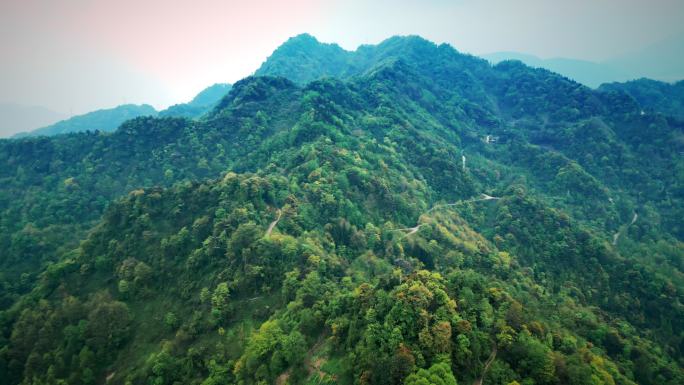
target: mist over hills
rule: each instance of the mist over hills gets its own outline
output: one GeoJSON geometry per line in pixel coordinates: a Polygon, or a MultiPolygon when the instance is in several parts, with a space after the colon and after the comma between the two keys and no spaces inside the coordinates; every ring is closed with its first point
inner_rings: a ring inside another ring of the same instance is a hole
{"type": "Polygon", "coordinates": [[[563,58],[542,59],[532,55],[513,52],[500,52],[480,56],[495,64],[507,60],[518,60],[529,66],[534,67],[544,68],[563,75],[585,85],[593,88],[597,88],[602,84],[612,82],[621,82],[634,79],[636,76],[630,73],[615,67],[605,64],[573,59],[563,58]]]}
{"type": "Polygon", "coordinates": [[[197,118],[211,110],[215,104],[229,92],[231,86],[228,84],[218,83],[204,89],[189,102],[174,105],[159,112],[151,106],[146,104],[140,105],[125,104],[109,109],[102,109],[60,121],[54,124],[27,132],[23,132],[13,135],[14,139],[29,136],[50,136],[68,133],[73,133],[90,131],[111,132],[115,130],[124,122],[138,117],[147,116],[176,117],[197,118]]]}
{"type": "MultiPolygon", "coordinates": [[[[600,63],[566,58],[541,59],[533,55],[514,52],[499,52],[480,56],[494,64],[507,60],[518,60],[529,66],[548,69],[593,88],[597,88],[603,84],[630,81],[646,77],[669,82],[684,79],[684,60],[679,53],[684,40],[684,36],[672,36],[645,49],[600,63]]],[[[368,46],[362,46],[354,51],[347,51],[336,44],[321,43],[309,34],[302,34],[291,38],[284,44],[256,71],[255,75],[269,74],[276,76],[287,73],[291,80],[302,84],[325,76],[346,78],[363,73],[384,57],[394,44],[402,44],[400,38],[394,42],[390,39],[380,44],[381,49],[377,50],[368,46]],[[301,68],[300,61],[307,64],[308,68],[301,68]],[[289,71],[288,67],[296,68],[301,71],[289,71]]],[[[27,128],[39,126],[44,122],[58,120],[60,115],[48,111],[26,110],[21,119],[36,117],[38,123],[32,122],[22,123],[7,115],[17,116],[15,112],[5,111],[6,126],[13,131],[20,131],[15,137],[31,135],[51,135],[89,130],[110,131],[116,129],[124,120],[140,116],[169,116],[196,118],[209,111],[230,89],[229,84],[215,84],[200,92],[191,102],[174,105],[162,111],[153,111],[147,106],[122,105],[112,109],[99,110],[77,117],[73,122],[69,120],[27,132],[27,128]]]]}
{"type": "Polygon", "coordinates": [[[519,60],[532,67],[540,67],[556,72],[592,88],[598,88],[601,84],[608,83],[631,81],[643,78],[648,78],[659,81],[673,83],[684,79],[684,34],[678,34],[653,44],[641,50],[616,57],[600,62],[595,62],[566,58],[557,58],[541,59],[533,55],[513,52],[500,52],[483,55],[481,56],[495,64],[505,60],[519,60]]]}
{"type": "Polygon", "coordinates": [[[36,106],[26,106],[8,103],[0,103],[0,117],[3,119],[0,127],[0,137],[8,137],[16,133],[32,129],[56,122],[67,117],[63,114],[52,111],[44,107],[36,106]]]}
{"type": "Polygon", "coordinates": [[[113,131],[121,125],[124,121],[138,117],[148,115],[153,116],[158,113],[151,105],[141,105],[125,104],[109,109],[103,109],[76,116],[70,118],[45,127],[39,128],[29,132],[17,134],[13,137],[18,138],[28,136],[49,136],[67,133],[91,131],[101,131],[108,132],[113,131]]]}
{"type": "Polygon", "coordinates": [[[660,83],[640,82],[637,87],[608,86],[597,91],[550,71],[507,60],[496,64],[414,36],[393,38],[349,52],[304,34],[285,41],[253,75],[237,82],[209,111],[197,117],[140,117],[123,123],[117,131],[0,140],[0,376],[9,383],[212,384],[432,384],[681,384],[684,380],[684,274],[684,161],[684,123],[671,113],[670,96],[641,97],[644,88],[670,95],[660,83]]]}
{"type": "Polygon", "coordinates": [[[606,64],[618,69],[635,74],[638,74],[637,78],[649,78],[672,83],[684,79],[684,32],[683,32],[652,44],[640,50],[622,55],[618,57],[607,60],[606,64]]]}

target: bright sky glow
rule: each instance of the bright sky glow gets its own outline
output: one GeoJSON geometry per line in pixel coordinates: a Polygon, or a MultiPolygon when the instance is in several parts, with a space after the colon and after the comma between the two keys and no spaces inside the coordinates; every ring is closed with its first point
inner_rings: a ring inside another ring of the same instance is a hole
{"type": "Polygon", "coordinates": [[[637,50],[684,31],[684,2],[680,0],[516,0],[423,0],[325,1],[303,0],[290,1],[270,0],[231,1],[225,0],[3,0],[0,4],[0,103],[7,102],[44,106],[59,112],[73,114],[124,103],[148,103],[160,108],[189,99],[204,87],[217,82],[234,82],[252,73],[277,46],[293,35],[308,32],[325,42],[336,42],[346,49],[353,49],[363,43],[376,43],[392,35],[417,34],[439,43],[446,42],[463,51],[476,54],[500,51],[517,51],[544,57],[567,57],[599,61],[637,50]]]}

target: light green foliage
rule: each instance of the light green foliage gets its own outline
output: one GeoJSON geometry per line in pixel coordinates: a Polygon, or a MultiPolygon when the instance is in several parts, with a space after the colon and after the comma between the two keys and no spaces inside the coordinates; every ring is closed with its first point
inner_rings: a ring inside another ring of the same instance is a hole
{"type": "Polygon", "coordinates": [[[167,312],[165,316],[164,317],[164,323],[168,328],[172,330],[176,327],[178,323],[178,319],[176,315],[172,312],[167,312]]]}
{"type": "Polygon", "coordinates": [[[441,363],[433,364],[428,370],[421,369],[417,372],[408,376],[404,381],[404,385],[457,385],[457,382],[448,363],[441,363]]]}
{"type": "Polygon", "coordinates": [[[254,384],[263,382],[270,383],[288,368],[299,363],[303,360],[306,350],[306,343],[302,334],[296,331],[286,334],[276,321],[266,321],[250,338],[244,353],[236,363],[234,371],[236,377],[241,384],[254,384]]]}
{"type": "Polygon", "coordinates": [[[125,296],[129,293],[130,287],[128,281],[121,279],[118,284],[118,289],[121,294],[125,296]]]}
{"type": "Polygon", "coordinates": [[[210,290],[206,287],[205,287],[200,291],[200,295],[199,298],[201,303],[205,303],[209,302],[210,298],[211,298],[211,294],[210,290]]]}
{"type": "Polygon", "coordinates": [[[229,306],[229,289],[227,283],[224,282],[217,285],[211,297],[212,315],[219,320],[223,318],[228,310],[229,306]]]}

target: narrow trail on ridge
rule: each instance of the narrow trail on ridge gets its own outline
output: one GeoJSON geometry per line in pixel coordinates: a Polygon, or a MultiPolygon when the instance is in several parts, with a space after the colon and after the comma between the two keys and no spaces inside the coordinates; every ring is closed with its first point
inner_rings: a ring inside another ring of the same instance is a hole
{"type": "Polygon", "coordinates": [[[622,234],[626,232],[628,228],[636,222],[638,218],[638,215],[635,211],[632,219],[629,223],[622,226],[621,227],[613,236],[613,241],[611,245],[616,246],[618,241],[622,234]]]}
{"type": "Polygon", "coordinates": [[[266,232],[265,237],[269,237],[271,234],[273,230],[281,218],[282,211],[280,210],[282,209],[278,209],[277,212],[277,218],[272,222],[270,224],[266,232]]]}
{"type": "Polygon", "coordinates": [[[492,352],[489,357],[485,363],[482,373],[481,377],[473,382],[473,385],[482,385],[483,381],[484,378],[490,366],[496,357],[497,351],[497,347],[495,343],[492,347],[492,352]]]}
{"type": "Polygon", "coordinates": [[[321,366],[326,362],[321,358],[312,361],[313,356],[319,351],[325,342],[326,333],[318,338],[318,340],[307,352],[304,361],[304,365],[309,375],[316,374],[320,381],[326,377],[326,373],[321,370],[321,366]]]}
{"type": "MultiPolygon", "coordinates": [[[[468,203],[483,201],[494,200],[498,200],[502,198],[496,197],[483,193],[481,193],[480,198],[471,199],[458,201],[453,203],[443,204],[439,204],[434,206],[419,216],[419,218],[430,213],[435,210],[443,208],[446,208],[468,203]]],[[[405,232],[405,236],[409,236],[418,232],[421,227],[426,225],[429,223],[419,223],[414,227],[402,228],[391,230],[394,231],[400,231],[405,232]]]]}

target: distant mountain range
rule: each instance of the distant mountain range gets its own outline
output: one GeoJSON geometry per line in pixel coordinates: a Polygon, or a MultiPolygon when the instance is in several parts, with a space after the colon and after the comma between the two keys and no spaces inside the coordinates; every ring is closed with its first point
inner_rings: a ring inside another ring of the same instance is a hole
{"type": "Polygon", "coordinates": [[[140,105],[127,104],[108,109],[102,109],[87,113],[82,115],[78,115],[51,125],[34,130],[27,133],[20,133],[13,136],[16,138],[30,136],[49,136],[67,133],[91,131],[112,131],[125,121],[136,117],[148,115],[155,116],[158,112],[151,106],[146,104],[140,105]]]}
{"type": "Polygon", "coordinates": [[[622,71],[637,75],[633,78],[648,78],[668,82],[674,82],[684,79],[684,33],[680,33],[646,47],[640,50],[636,51],[607,60],[604,64],[622,71]]]}
{"type": "Polygon", "coordinates": [[[602,83],[627,81],[636,78],[630,73],[607,64],[597,63],[588,61],[565,58],[542,59],[533,55],[513,52],[499,52],[480,56],[493,64],[497,64],[506,60],[518,60],[532,67],[544,68],[560,74],[590,87],[595,88],[599,87],[602,83]]]}
{"type": "Polygon", "coordinates": [[[536,56],[517,52],[500,52],[482,55],[480,56],[495,64],[505,60],[518,60],[532,67],[544,68],[560,74],[590,87],[597,88],[604,83],[621,82],[643,78],[649,78],[661,81],[672,82],[684,79],[684,34],[679,34],[658,42],[638,51],[619,56],[602,62],[596,62],[566,58],[558,58],[542,59],[536,56]]]}
{"type": "MultiPolygon", "coordinates": [[[[177,117],[196,118],[207,112],[230,91],[231,84],[215,84],[198,93],[190,102],[174,105],[165,110],[158,111],[152,106],[145,104],[139,105],[127,104],[107,109],[102,109],[69,118],[50,125],[27,132],[21,132],[12,136],[16,138],[31,136],[50,136],[68,133],[91,131],[97,131],[110,132],[115,130],[125,121],[143,116],[177,117]]],[[[29,111],[28,117],[36,111],[37,117],[41,117],[39,107],[29,111]]],[[[50,115],[45,112],[46,119],[50,116],[62,116],[60,115],[50,115]]],[[[0,109],[0,116],[4,116],[4,111],[0,109]]]]}
{"type": "Polygon", "coordinates": [[[18,132],[27,131],[35,128],[44,126],[66,118],[66,115],[53,111],[41,106],[29,106],[10,103],[2,103],[0,106],[0,138],[10,136],[18,132]]]}

